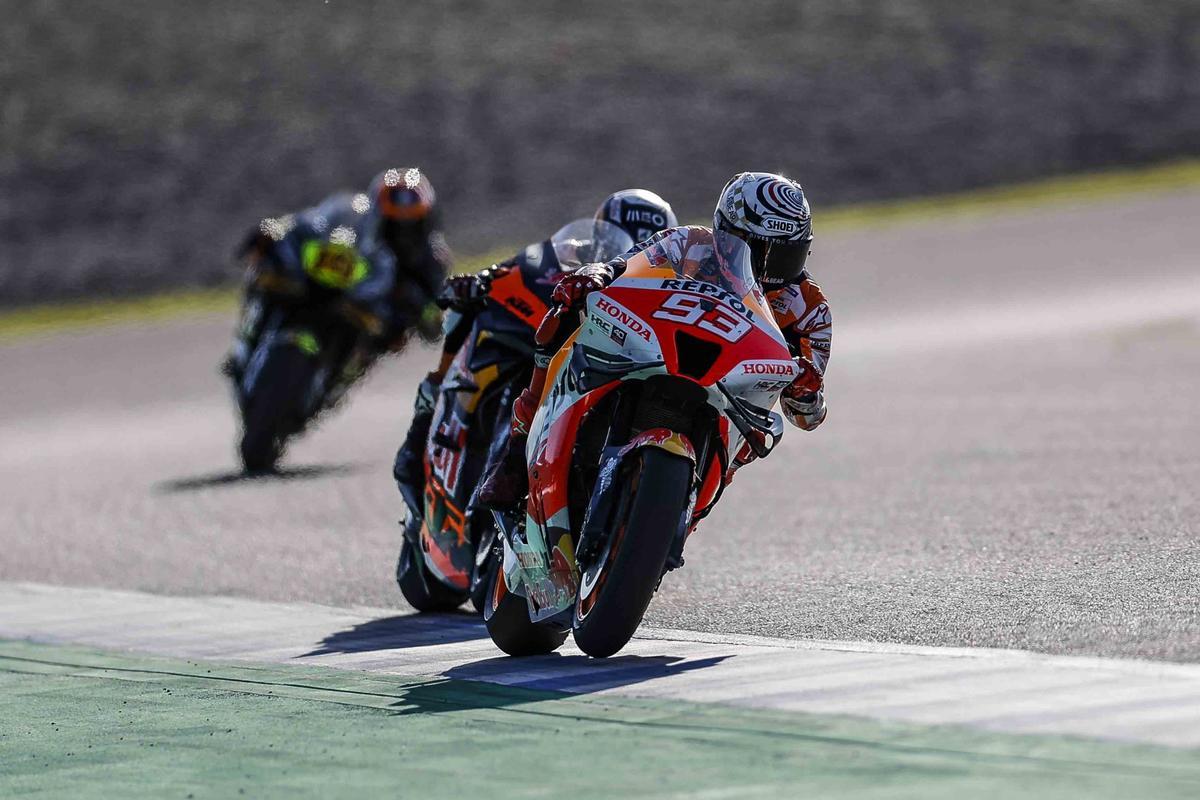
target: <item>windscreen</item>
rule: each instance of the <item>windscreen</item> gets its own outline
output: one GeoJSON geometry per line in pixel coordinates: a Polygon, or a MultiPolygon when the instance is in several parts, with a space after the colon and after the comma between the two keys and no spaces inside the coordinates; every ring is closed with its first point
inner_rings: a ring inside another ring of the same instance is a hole
{"type": "Polygon", "coordinates": [[[620,228],[606,221],[582,218],[568,224],[551,236],[551,244],[561,267],[565,269],[590,263],[607,262],[627,252],[634,244],[631,236],[620,228]]]}
{"type": "Polygon", "coordinates": [[[629,260],[625,275],[632,277],[653,275],[663,277],[669,269],[676,277],[715,284],[743,299],[751,294],[755,285],[751,267],[750,249],[742,239],[722,231],[711,231],[706,228],[693,227],[676,229],[629,260]]]}

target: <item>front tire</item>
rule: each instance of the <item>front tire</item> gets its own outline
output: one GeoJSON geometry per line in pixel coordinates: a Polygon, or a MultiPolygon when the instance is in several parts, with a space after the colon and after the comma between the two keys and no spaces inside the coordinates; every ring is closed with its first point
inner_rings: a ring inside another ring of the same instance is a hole
{"type": "Polygon", "coordinates": [[[640,451],[639,459],[626,480],[625,496],[619,504],[615,530],[595,576],[590,593],[585,597],[582,582],[574,613],[574,639],[581,650],[593,657],[608,657],[620,650],[634,634],[659,583],[673,541],[680,529],[683,515],[687,510],[693,470],[690,460],[648,446],[640,451]]]}
{"type": "Polygon", "coordinates": [[[300,428],[303,421],[300,409],[316,370],[315,361],[292,345],[276,345],[271,348],[255,379],[253,392],[243,401],[243,431],[239,446],[241,458],[246,472],[251,474],[271,472],[282,454],[287,436],[300,428]]]}
{"type": "Polygon", "coordinates": [[[423,613],[452,611],[458,608],[466,598],[462,593],[457,592],[441,583],[426,567],[420,551],[405,538],[402,545],[397,566],[396,577],[399,588],[406,601],[416,610],[423,613]]]}
{"type": "Polygon", "coordinates": [[[476,564],[472,572],[469,595],[472,606],[476,612],[483,614],[486,609],[489,593],[493,589],[492,580],[495,573],[499,571],[502,556],[497,552],[499,548],[497,536],[493,530],[486,530],[480,533],[481,539],[478,546],[480,550],[486,547],[487,553],[478,552],[476,558],[476,564]],[[481,564],[479,558],[483,559],[481,564]]]}
{"type": "Polygon", "coordinates": [[[508,591],[502,568],[498,565],[493,568],[484,610],[486,626],[493,641],[506,654],[519,657],[549,654],[565,643],[568,632],[542,623],[535,623],[530,620],[526,598],[508,591]]]}

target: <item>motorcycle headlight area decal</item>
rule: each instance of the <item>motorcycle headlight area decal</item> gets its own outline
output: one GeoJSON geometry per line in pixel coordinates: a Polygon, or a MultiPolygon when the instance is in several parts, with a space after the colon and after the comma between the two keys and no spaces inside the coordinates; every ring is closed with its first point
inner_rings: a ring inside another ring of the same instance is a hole
{"type": "Polygon", "coordinates": [[[301,254],[303,268],[306,274],[317,283],[335,289],[346,290],[365,280],[370,270],[368,264],[352,246],[335,242],[309,241],[303,245],[301,254]]]}
{"type": "Polygon", "coordinates": [[[643,370],[661,368],[665,362],[660,359],[652,361],[638,361],[621,354],[608,352],[584,345],[577,345],[572,352],[568,369],[575,386],[580,390],[586,392],[643,370]]]}

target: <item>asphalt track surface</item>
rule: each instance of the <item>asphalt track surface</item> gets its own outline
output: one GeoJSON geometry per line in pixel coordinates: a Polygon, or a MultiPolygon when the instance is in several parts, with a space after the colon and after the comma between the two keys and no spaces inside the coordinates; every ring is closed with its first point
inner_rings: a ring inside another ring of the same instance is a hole
{"type": "MultiPolygon", "coordinates": [[[[1031,649],[1047,652],[1200,660],[1200,500],[1200,269],[1194,222],[1200,218],[1200,191],[1190,190],[1079,205],[919,222],[819,236],[811,265],[835,307],[829,422],[815,434],[790,431],[776,455],[743,471],[688,547],[686,568],[667,577],[646,618],[657,627],[769,636],[1031,649]]],[[[167,594],[225,594],[271,600],[404,607],[392,580],[401,504],[390,478],[391,458],[408,422],[413,390],[435,353],[417,349],[380,367],[343,410],[291,449],[282,476],[248,481],[235,472],[232,404],[214,368],[228,343],[232,319],[208,317],[35,337],[0,345],[0,580],[135,589],[167,594]]]]}

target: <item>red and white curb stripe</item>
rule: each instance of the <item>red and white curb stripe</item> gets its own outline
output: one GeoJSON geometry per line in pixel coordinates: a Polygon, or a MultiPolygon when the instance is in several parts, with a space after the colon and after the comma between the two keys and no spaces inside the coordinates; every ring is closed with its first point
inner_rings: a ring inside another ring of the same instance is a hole
{"type": "Polygon", "coordinates": [[[268,603],[232,598],[181,598],[122,591],[0,583],[0,638],[71,644],[183,658],[322,666],[419,677],[449,677],[536,688],[701,702],[931,724],[955,724],[1014,733],[1067,734],[1186,747],[1200,747],[1200,665],[1101,658],[1050,656],[1021,651],[906,646],[860,642],[802,641],[657,629],[643,629],[617,658],[590,660],[569,644],[554,656],[511,660],[495,649],[479,621],[465,615],[416,616],[383,609],[268,603]]]}

